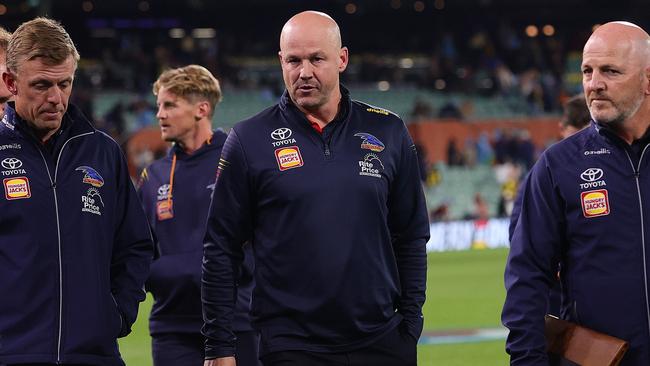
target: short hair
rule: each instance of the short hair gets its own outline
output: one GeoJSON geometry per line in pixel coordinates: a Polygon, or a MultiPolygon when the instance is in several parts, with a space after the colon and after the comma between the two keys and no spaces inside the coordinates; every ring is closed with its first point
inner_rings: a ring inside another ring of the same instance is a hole
{"type": "Polygon", "coordinates": [[[21,63],[39,58],[47,65],[58,65],[66,61],[69,57],[73,57],[76,65],[80,58],[79,54],[72,40],[61,24],[54,20],[43,17],[38,17],[20,25],[11,37],[8,44],[7,51],[7,69],[16,74],[21,63]]]}
{"type": "Polygon", "coordinates": [[[584,94],[579,94],[572,97],[565,103],[563,117],[561,121],[563,126],[572,126],[579,130],[583,128],[590,123],[591,119],[590,113],[586,103],[584,94]]]}
{"type": "Polygon", "coordinates": [[[11,37],[11,33],[6,30],[5,28],[1,27],[0,28],[0,52],[4,52],[6,53],[8,47],[9,41],[11,37]]]}
{"type": "Polygon", "coordinates": [[[217,105],[221,100],[222,96],[219,81],[213,76],[211,72],[204,67],[197,65],[187,65],[189,66],[166,70],[160,75],[153,85],[153,94],[157,96],[161,88],[165,88],[172,93],[189,101],[204,100],[210,104],[211,110],[209,115],[211,119],[217,105]]]}

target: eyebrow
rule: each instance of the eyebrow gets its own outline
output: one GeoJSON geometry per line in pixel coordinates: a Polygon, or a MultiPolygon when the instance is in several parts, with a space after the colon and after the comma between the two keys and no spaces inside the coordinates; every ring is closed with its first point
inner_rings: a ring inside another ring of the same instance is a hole
{"type": "Polygon", "coordinates": [[[55,84],[63,83],[64,82],[72,82],[73,78],[69,77],[58,81],[54,81],[49,79],[43,78],[36,79],[29,82],[30,87],[31,86],[42,83],[50,85],[55,84]]]}

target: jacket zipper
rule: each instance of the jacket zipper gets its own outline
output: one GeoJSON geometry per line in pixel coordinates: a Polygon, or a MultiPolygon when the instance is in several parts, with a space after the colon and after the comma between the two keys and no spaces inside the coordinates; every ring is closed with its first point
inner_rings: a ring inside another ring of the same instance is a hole
{"type": "Polygon", "coordinates": [[[639,166],[635,167],[631,158],[628,151],[626,149],[625,151],[629,161],[633,169],[637,188],[638,199],[640,208],[641,228],[642,249],[643,261],[644,281],[645,295],[646,309],[646,313],[648,328],[648,332],[650,332],[650,305],[648,297],[647,265],[646,261],[645,238],[644,218],[643,211],[643,206],[640,186],[639,179],[641,162],[648,147],[650,144],[645,146],[643,150],[639,159],[638,165],[639,166]]]}
{"type": "Polygon", "coordinates": [[[57,159],[55,168],[54,179],[52,179],[47,162],[47,161],[38,145],[37,148],[44,162],[47,174],[50,181],[53,192],[55,208],[57,230],[58,252],[59,278],[59,319],[57,347],[57,364],[61,364],[61,351],[62,329],[62,317],[63,295],[63,288],[62,283],[63,279],[62,268],[62,260],[61,237],[60,223],[58,202],[56,190],[56,182],[59,164],[62,153],[67,143],[76,138],[95,133],[93,132],[86,133],[74,136],[65,141],[60,150],[57,159]]]}

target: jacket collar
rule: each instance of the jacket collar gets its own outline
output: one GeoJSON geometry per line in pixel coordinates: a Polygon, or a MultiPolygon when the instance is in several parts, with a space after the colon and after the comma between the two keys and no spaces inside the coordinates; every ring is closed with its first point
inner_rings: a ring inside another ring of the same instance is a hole
{"type": "MultiPolygon", "coordinates": [[[[93,132],[97,131],[79,109],[74,104],[68,104],[68,110],[64,114],[61,125],[56,133],[59,134],[64,133],[68,136],[73,136],[85,133],[93,132]]],[[[8,102],[5,109],[5,115],[3,116],[2,123],[8,128],[15,131],[18,131],[22,134],[27,135],[35,139],[35,136],[32,130],[27,124],[27,122],[16,113],[14,102],[8,102]]]]}
{"type": "Polygon", "coordinates": [[[215,129],[213,133],[212,137],[191,155],[186,154],[184,150],[177,144],[174,143],[171,147],[168,152],[168,157],[172,157],[176,155],[178,159],[191,159],[202,155],[210,151],[221,148],[224,144],[227,137],[227,134],[221,129],[215,129]]]}
{"type": "MultiPolygon", "coordinates": [[[[599,135],[612,142],[622,147],[629,147],[630,145],[613,131],[612,129],[605,125],[600,124],[592,120],[592,125],[595,130],[599,135]]],[[[643,137],[638,140],[635,140],[634,143],[645,143],[650,142],[650,128],[644,135],[643,137]]]]}
{"type": "MultiPolygon", "coordinates": [[[[333,121],[342,121],[347,119],[351,108],[351,100],[349,91],[346,87],[341,84],[339,84],[341,95],[340,108],[339,112],[333,121]]],[[[304,115],[295,105],[291,99],[289,95],[287,90],[285,89],[280,99],[279,105],[280,109],[284,112],[292,108],[304,115]]]]}

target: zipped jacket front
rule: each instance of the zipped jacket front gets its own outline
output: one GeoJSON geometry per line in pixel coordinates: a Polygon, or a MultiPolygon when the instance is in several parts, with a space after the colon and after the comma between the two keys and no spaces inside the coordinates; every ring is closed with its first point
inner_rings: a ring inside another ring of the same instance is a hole
{"type": "MultiPolygon", "coordinates": [[[[199,334],[203,323],[200,288],[203,251],[203,240],[205,233],[207,217],[220,155],[227,136],[221,129],[215,130],[209,141],[191,154],[187,154],[176,144],[171,147],[167,156],[154,162],[142,172],[138,193],[156,238],[156,257],[151,267],[151,272],[146,284],[146,289],[153,294],[154,300],[150,318],[150,331],[151,335],[174,333],[199,334]]],[[[249,248],[246,252],[245,266],[239,281],[234,331],[252,331],[250,316],[250,301],[253,284],[252,277],[253,264],[252,253],[249,248]]]]}
{"type": "Polygon", "coordinates": [[[35,139],[26,124],[9,104],[0,126],[0,171],[2,182],[0,189],[0,329],[0,363],[64,363],[115,366],[124,364],[119,354],[116,339],[129,333],[138,311],[138,303],[144,299],[143,283],[148,273],[153,251],[150,231],[129,176],[126,162],[118,145],[108,136],[92,127],[78,109],[70,105],[52,146],[48,148],[35,139]]]}
{"type": "Polygon", "coordinates": [[[406,336],[418,339],[422,329],[422,308],[425,298],[426,276],[426,243],[429,238],[429,226],[415,147],[402,120],[387,110],[351,100],[347,90],[341,86],[342,98],[338,117],[323,128],[322,133],[317,132],[285,92],[280,103],[233,127],[223,148],[205,239],[202,298],[206,323],[202,331],[206,337],[206,357],[220,357],[234,354],[232,322],[235,287],[235,270],[243,258],[242,243],[251,241],[255,259],[255,284],[252,303],[253,326],[261,333],[260,354],[291,350],[322,352],[344,352],[362,348],[374,342],[399,325],[406,336]]]}
{"type": "Polygon", "coordinates": [[[648,277],[650,220],[650,159],[648,146],[643,146],[641,154],[634,152],[629,145],[607,129],[594,125],[550,147],[541,157],[526,180],[522,190],[521,211],[514,228],[505,274],[507,294],[502,316],[503,323],[511,330],[506,345],[513,365],[548,365],[544,335],[544,314],[546,310],[549,287],[556,281],[558,262],[561,268],[562,298],[561,317],[587,327],[629,341],[630,348],[620,365],[650,365],[650,309],[648,299],[648,277]]]}

